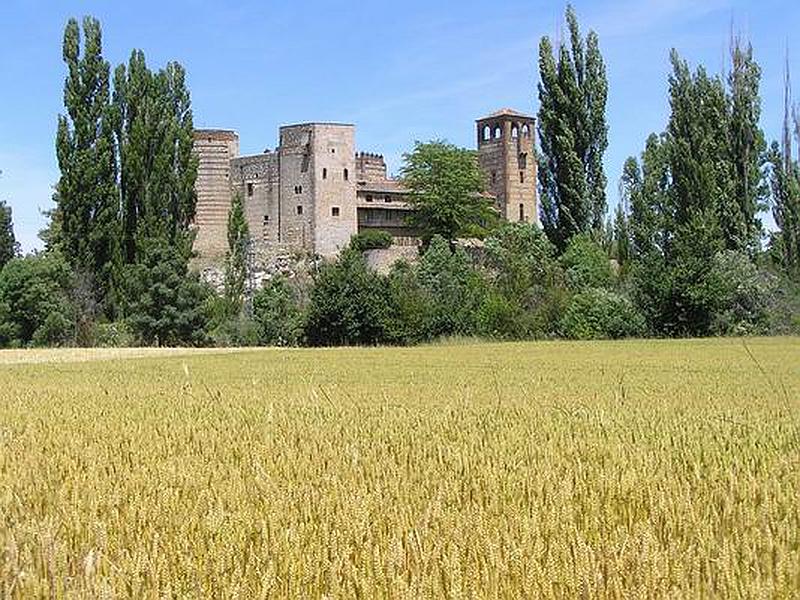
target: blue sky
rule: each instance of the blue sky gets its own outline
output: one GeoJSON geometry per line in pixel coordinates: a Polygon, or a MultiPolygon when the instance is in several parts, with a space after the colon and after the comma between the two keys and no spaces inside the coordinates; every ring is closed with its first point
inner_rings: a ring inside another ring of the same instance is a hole
{"type": "MultiPolygon", "coordinates": [[[[39,211],[49,208],[52,188],[58,177],[53,142],[57,115],[62,109],[61,35],[67,18],[92,13],[102,21],[106,56],[113,65],[126,60],[132,48],[143,48],[152,67],[177,59],[188,69],[196,126],[238,129],[243,153],[256,153],[275,146],[279,124],[323,119],[356,123],[358,149],[384,153],[393,172],[399,168],[402,154],[417,140],[440,138],[474,148],[474,119],[506,106],[529,112],[536,112],[537,48],[541,35],[559,35],[565,3],[539,0],[368,2],[309,0],[303,2],[170,0],[129,2],[1,0],[0,13],[3,34],[0,67],[0,197],[13,206],[17,236],[26,251],[40,245],[36,234],[45,222],[39,211]]],[[[750,37],[762,68],[763,126],[770,138],[777,137],[781,124],[783,60],[788,43],[797,86],[800,90],[800,3],[793,0],[583,0],[574,2],[583,28],[597,30],[607,64],[610,87],[608,114],[611,140],[606,158],[610,205],[616,204],[617,183],[625,156],[639,152],[648,133],[663,130],[667,114],[666,83],[669,49],[674,46],[693,64],[702,63],[713,73],[723,70],[731,27],[750,37]]]]}

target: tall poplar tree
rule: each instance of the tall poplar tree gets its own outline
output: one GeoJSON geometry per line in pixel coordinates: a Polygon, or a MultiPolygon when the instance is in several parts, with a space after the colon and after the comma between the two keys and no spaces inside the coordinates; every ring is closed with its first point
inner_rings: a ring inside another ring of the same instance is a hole
{"type": "Polygon", "coordinates": [[[119,220],[119,200],[116,182],[117,172],[110,101],[109,65],[102,55],[102,37],[100,23],[90,16],[83,19],[83,48],[81,52],[81,29],[76,19],[68,21],[63,37],[63,59],[69,71],[64,85],[64,103],[67,114],[59,116],[56,140],[57,157],[61,175],[57,185],[58,211],[60,218],[59,245],[73,268],[78,274],[89,279],[97,300],[104,304],[107,312],[111,308],[108,302],[113,285],[113,276],[118,258],[119,220]]]}
{"type": "Polygon", "coordinates": [[[16,240],[13,228],[12,209],[4,201],[0,200],[0,271],[6,263],[19,254],[19,245],[16,240]]]}
{"type": "Polygon", "coordinates": [[[599,232],[603,228],[607,205],[605,188],[607,182],[603,167],[603,156],[608,145],[606,115],[608,87],[604,62],[599,47],[599,37],[591,30],[585,40],[582,36],[574,9],[569,5],[565,13],[569,32],[569,44],[562,42],[556,50],[548,37],[542,38],[539,49],[540,82],[538,88],[540,104],[538,129],[541,149],[539,167],[542,224],[550,240],[562,251],[571,237],[580,233],[599,232]]]}
{"type": "Polygon", "coordinates": [[[234,197],[229,212],[227,226],[227,234],[229,250],[226,259],[225,282],[225,296],[228,314],[232,317],[240,312],[244,302],[247,273],[247,250],[249,238],[249,230],[244,210],[241,194],[237,193],[234,197]]]}

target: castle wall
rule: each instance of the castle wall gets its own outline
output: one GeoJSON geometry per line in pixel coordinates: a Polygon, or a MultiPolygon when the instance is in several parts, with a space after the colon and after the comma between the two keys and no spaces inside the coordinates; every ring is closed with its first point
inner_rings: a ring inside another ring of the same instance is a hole
{"type": "Polygon", "coordinates": [[[360,183],[374,183],[388,180],[386,163],[382,155],[370,153],[361,152],[356,155],[355,159],[357,180],[360,183]]]}
{"type": "Polygon", "coordinates": [[[280,127],[279,168],[279,206],[278,210],[280,242],[308,252],[314,253],[314,174],[311,167],[311,146],[313,134],[312,126],[307,125],[280,127]]]}
{"type": "Polygon", "coordinates": [[[194,249],[204,259],[214,260],[224,256],[227,249],[227,218],[231,202],[230,173],[230,160],[239,154],[239,137],[234,131],[224,130],[195,130],[193,149],[199,161],[196,185],[197,200],[194,224],[196,231],[194,249]]]}
{"type": "Polygon", "coordinates": [[[278,165],[279,158],[277,153],[272,152],[259,155],[241,157],[233,160],[231,164],[232,185],[234,193],[239,193],[243,199],[244,210],[252,240],[257,243],[279,243],[279,188],[280,182],[278,165]]]}

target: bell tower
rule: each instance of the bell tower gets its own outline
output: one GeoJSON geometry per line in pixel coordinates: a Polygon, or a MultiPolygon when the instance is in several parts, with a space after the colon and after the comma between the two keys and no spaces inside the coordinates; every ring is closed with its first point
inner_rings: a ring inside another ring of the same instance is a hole
{"type": "Polygon", "coordinates": [[[500,213],[509,222],[519,222],[538,223],[537,168],[535,157],[535,118],[510,109],[503,109],[477,121],[477,140],[479,164],[485,174],[488,191],[496,198],[496,206],[500,213]]]}

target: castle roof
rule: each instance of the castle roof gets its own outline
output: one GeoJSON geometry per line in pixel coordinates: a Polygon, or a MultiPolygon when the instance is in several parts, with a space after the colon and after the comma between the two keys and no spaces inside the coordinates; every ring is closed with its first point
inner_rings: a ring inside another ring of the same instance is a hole
{"type": "Polygon", "coordinates": [[[502,117],[510,117],[530,120],[534,120],[534,117],[512,109],[510,108],[503,108],[487,116],[477,120],[478,122],[486,120],[499,118],[502,117]]]}

